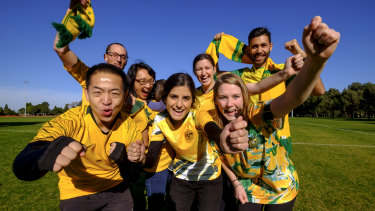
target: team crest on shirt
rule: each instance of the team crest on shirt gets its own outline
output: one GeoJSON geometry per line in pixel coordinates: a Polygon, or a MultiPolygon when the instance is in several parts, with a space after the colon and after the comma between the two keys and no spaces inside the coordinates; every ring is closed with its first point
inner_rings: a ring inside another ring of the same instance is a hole
{"type": "Polygon", "coordinates": [[[188,129],[185,133],[185,139],[189,142],[193,140],[194,138],[194,132],[192,130],[188,129]]]}

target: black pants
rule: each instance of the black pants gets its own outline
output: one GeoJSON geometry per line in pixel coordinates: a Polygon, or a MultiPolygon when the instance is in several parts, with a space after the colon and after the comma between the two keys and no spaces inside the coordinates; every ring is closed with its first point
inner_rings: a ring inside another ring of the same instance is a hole
{"type": "Polygon", "coordinates": [[[292,211],[296,199],[295,197],[292,201],[282,204],[265,204],[247,203],[243,204],[239,203],[238,206],[238,211],[279,211],[292,211]]]}
{"type": "Polygon", "coordinates": [[[125,211],[129,211],[133,210],[133,202],[132,197],[128,188],[125,183],[121,183],[121,184],[114,187],[105,191],[97,193],[84,196],[77,197],[60,201],[60,210],[67,211],[86,210],[84,211],[98,210],[125,211]]]}
{"type": "MultiPolygon", "coordinates": [[[[233,186],[230,180],[226,174],[227,173],[222,173],[223,181],[223,194],[221,202],[221,206],[220,211],[232,211],[236,210],[237,205],[236,204],[236,199],[234,195],[234,191],[233,186]]],[[[224,172],[223,168],[222,171],[223,172],[224,172]]]]}
{"type": "Polygon", "coordinates": [[[181,211],[190,211],[194,199],[196,196],[197,204],[197,209],[204,211],[208,210],[211,211],[218,211],[220,208],[222,193],[222,177],[220,176],[214,180],[200,181],[188,181],[179,179],[174,176],[173,175],[170,187],[170,196],[174,210],[181,211]]]}

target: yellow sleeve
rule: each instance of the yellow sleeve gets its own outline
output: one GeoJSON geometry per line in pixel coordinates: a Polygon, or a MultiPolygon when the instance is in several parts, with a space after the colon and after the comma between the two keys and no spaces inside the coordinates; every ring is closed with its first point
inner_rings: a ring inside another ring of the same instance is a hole
{"type": "Polygon", "coordinates": [[[80,112],[81,107],[77,107],[72,109],[71,109],[57,117],[45,123],[31,142],[42,141],[52,141],[61,136],[73,137],[73,136],[75,129],[80,128],[79,112],[80,112]]]}
{"type": "Polygon", "coordinates": [[[79,58],[77,63],[70,69],[64,66],[65,69],[73,76],[75,80],[79,82],[82,87],[82,88],[86,88],[86,83],[85,79],[87,71],[89,70],[89,67],[84,64],[79,58]]]}
{"type": "Polygon", "coordinates": [[[209,122],[214,121],[212,117],[208,112],[209,111],[201,109],[197,111],[195,111],[196,115],[196,121],[198,128],[199,129],[204,130],[204,126],[209,122]]]}

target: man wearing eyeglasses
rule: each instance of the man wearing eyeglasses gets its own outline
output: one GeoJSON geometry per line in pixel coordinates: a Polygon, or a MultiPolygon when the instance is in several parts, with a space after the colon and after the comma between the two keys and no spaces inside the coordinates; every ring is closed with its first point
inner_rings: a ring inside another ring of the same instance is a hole
{"type": "MultiPolygon", "coordinates": [[[[59,38],[59,33],[57,33],[53,44],[53,48],[59,57],[62,62],[64,67],[81,85],[83,89],[82,94],[82,105],[87,105],[89,104],[87,100],[84,91],[85,87],[86,89],[85,78],[86,72],[88,71],[89,67],[81,61],[75,53],[70,49],[69,44],[65,46],[60,48],[56,47],[56,45],[59,41],[60,37],[59,38]]],[[[111,64],[122,70],[124,69],[127,63],[128,59],[128,54],[126,48],[120,43],[112,43],[107,46],[104,56],[104,60],[109,64],[111,64]]],[[[86,2],[81,3],[83,7],[86,7],[86,2]]],[[[77,1],[72,0],[71,5],[77,1]]]]}

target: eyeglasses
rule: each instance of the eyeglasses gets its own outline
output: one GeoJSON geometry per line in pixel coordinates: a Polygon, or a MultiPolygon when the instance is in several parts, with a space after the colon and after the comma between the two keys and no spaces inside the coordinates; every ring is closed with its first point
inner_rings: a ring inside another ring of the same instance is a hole
{"type": "Polygon", "coordinates": [[[127,61],[128,57],[127,55],[120,55],[116,53],[112,52],[108,52],[105,54],[107,54],[114,59],[118,59],[116,58],[120,57],[120,59],[125,61],[126,59],[127,61]]]}
{"type": "Polygon", "coordinates": [[[146,81],[145,79],[135,79],[136,82],[140,83],[140,85],[144,85],[149,84],[152,86],[154,85],[155,81],[153,80],[146,81]]]}

